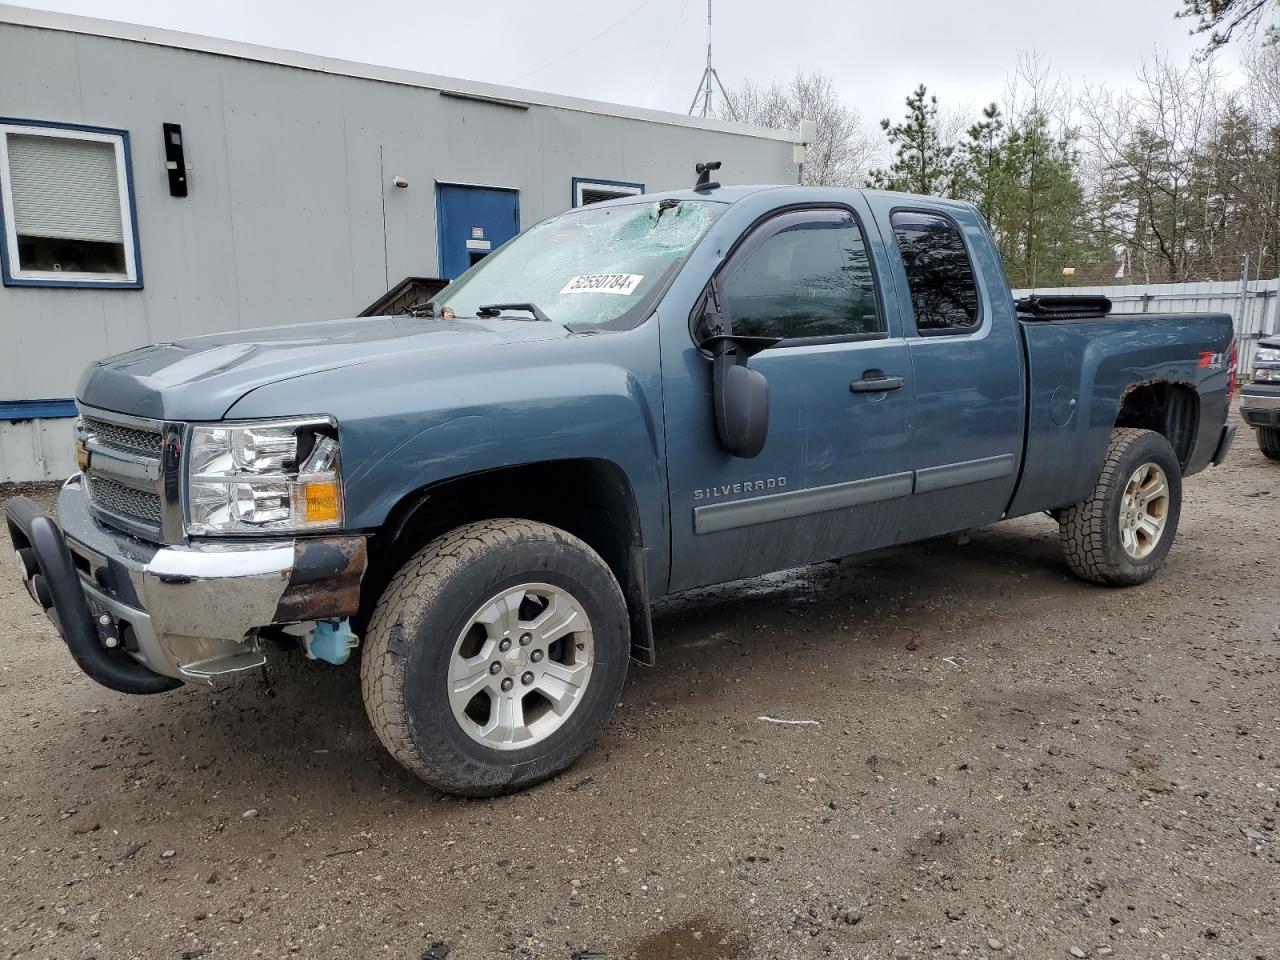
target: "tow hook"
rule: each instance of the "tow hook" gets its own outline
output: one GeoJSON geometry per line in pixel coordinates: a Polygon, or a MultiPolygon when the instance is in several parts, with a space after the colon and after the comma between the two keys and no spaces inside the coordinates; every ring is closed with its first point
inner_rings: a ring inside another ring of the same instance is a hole
{"type": "Polygon", "coordinates": [[[117,623],[109,613],[98,613],[95,618],[95,625],[99,638],[105,648],[116,649],[122,644],[117,623]]]}

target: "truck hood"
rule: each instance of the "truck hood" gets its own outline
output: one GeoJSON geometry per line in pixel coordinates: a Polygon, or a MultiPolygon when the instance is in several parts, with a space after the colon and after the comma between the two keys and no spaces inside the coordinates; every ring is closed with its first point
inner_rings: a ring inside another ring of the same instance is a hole
{"type": "Polygon", "coordinates": [[[258,328],[190,338],[147,346],[98,361],[85,370],[76,394],[81,404],[154,419],[187,420],[219,420],[234,403],[250,391],[267,384],[332,369],[375,362],[385,358],[421,354],[424,360],[480,349],[490,349],[569,335],[560,325],[499,319],[450,321],[387,316],[258,328]]]}

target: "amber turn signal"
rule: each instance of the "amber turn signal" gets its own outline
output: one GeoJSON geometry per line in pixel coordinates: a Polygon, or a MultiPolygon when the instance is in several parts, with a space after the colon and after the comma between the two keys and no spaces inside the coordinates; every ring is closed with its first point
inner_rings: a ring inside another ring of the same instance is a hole
{"type": "Polygon", "coordinates": [[[338,484],[334,481],[315,481],[302,483],[302,498],[305,504],[305,518],[308,523],[334,522],[340,520],[341,508],[338,484]]]}

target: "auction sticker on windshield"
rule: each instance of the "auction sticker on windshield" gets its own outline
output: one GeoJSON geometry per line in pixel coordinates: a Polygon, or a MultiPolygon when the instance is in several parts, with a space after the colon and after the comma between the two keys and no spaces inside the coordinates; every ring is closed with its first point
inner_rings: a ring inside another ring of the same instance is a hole
{"type": "Polygon", "coordinates": [[[643,279],[643,275],[620,273],[602,273],[598,274],[582,275],[572,277],[561,290],[559,294],[588,293],[601,293],[627,295],[631,295],[643,279]]]}

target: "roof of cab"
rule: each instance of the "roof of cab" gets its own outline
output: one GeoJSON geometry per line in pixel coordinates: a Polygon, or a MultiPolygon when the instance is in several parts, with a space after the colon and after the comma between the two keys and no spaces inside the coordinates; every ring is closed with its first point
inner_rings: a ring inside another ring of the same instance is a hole
{"type": "Polygon", "coordinates": [[[690,188],[674,190],[647,192],[643,194],[629,195],[595,203],[590,206],[611,206],[663,201],[668,200],[689,201],[696,200],[732,203],[751,195],[765,190],[778,189],[779,185],[744,185],[742,186],[722,186],[709,190],[697,191],[690,188]]]}
{"type": "Polygon", "coordinates": [[[854,193],[870,197],[893,198],[897,203],[909,206],[917,204],[956,209],[972,209],[972,204],[966,201],[894,191],[832,186],[803,186],[792,184],[758,184],[754,185],[728,185],[700,191],[689,188],[677,190],[659,191],[616,198],[591,205],[600,206],[623,205],[640,202],[655,202],[667,199],[683,201],[700,200],[730,204],[761,192],[775,190],[800,191],[813,194],[816,200],[828,199],[837,200],[842,196],[854,193]]]}

